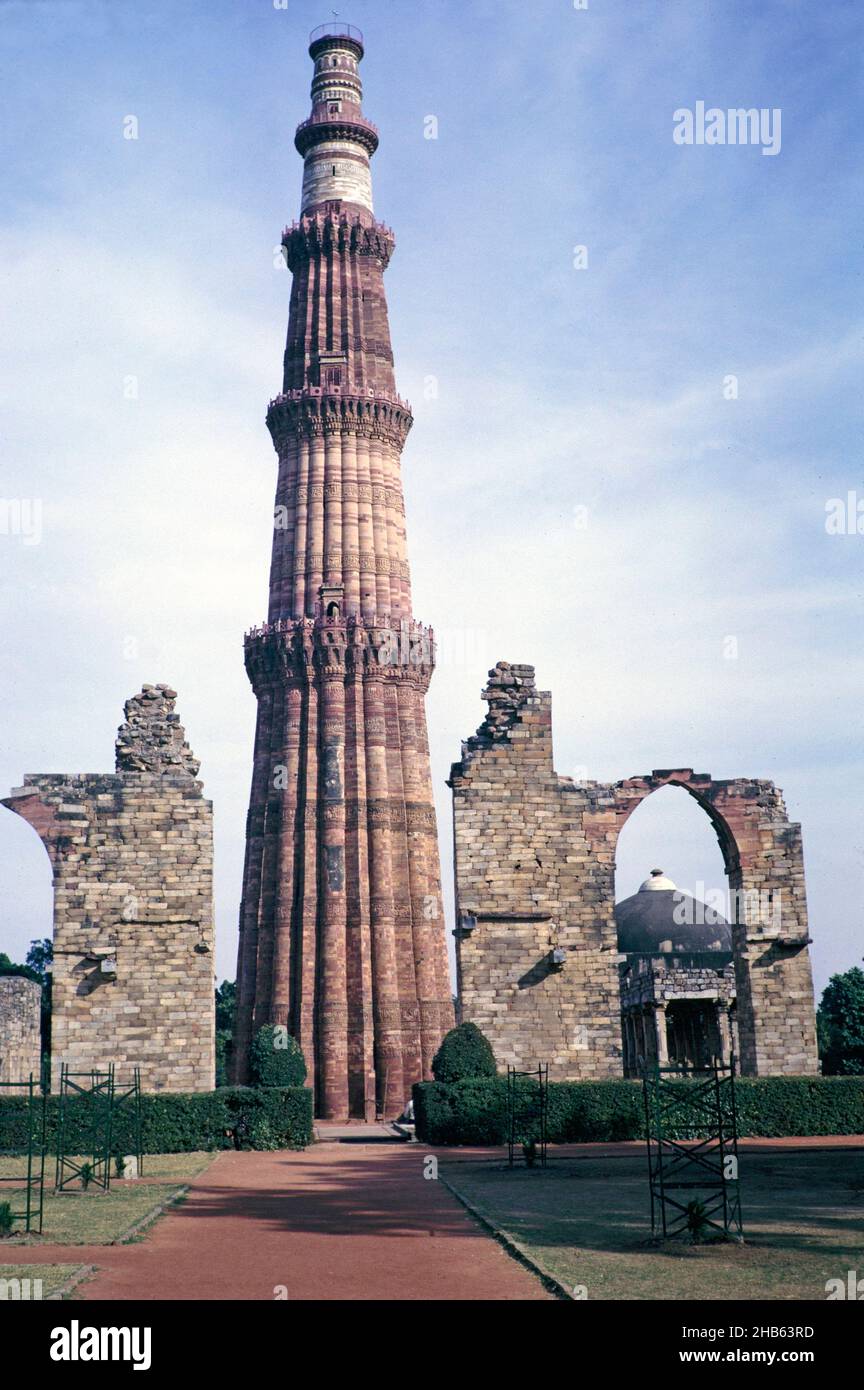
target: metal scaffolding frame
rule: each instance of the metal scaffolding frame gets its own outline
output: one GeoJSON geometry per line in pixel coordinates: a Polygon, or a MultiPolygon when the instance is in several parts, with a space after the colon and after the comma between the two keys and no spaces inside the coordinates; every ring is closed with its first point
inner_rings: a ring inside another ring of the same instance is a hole
{"type": "Polygon", "coordinates": [[[709,1230],[726,1239],[743,1240],[738,1164],[734,1053],[728,1065],[716,1058],[705,1069],[652,1065],[642,1069],[650,1195],[652,1235],[673,1238],[699,1229],[709,1230]],[[695,1142],[677,1137],[682,1131],[701,1135],[695,1142]]]}
{"type": "Polygon", "coordinates": [[[516,1150],[522,1148],[524,1138],[535,1143],[541,1167],[545,1167],[547,1159],[548,1064],[538,1064],[537,1069],[521,1070],[507,1065],[508,1160],[510,1168],[514,1166],[516,1159],[516,1150]]]}
{"type": "MultiPolygon", "coordinates": [[[[27,1101],[28,1135],[26,1158],[26,1172],[0,1178],[0,1184],[14,1185],[12,1195],[24,1193],[24,1210],[12,1210],[12,1221],[24,1221],[24,1232],[41,1234],[43,1218],[45,1161],[47,1145],[46,1136],[47,1104],[46,1087],[44,1073],[37,1080],[31,1072],[27,1081],[14,1082],[6,1081],[2,1082],[2,1093],[23,1092],[27,1101]]],[[[0,1200],[6,1200],[3,1195],[4,1188],[0,1185],[0,1200]]],[[[0,1152],[4,1151],[0,1135],[0,1152]]],[[[15,1154],[23,1160],[24,1154],[15,1154]]]]}
{"type": "Polygon", "coordinates": [[[67,1063],[62,1063],[60,1079],[55,1190],[60,1191],[76,1179],[80,1180],[86,1167],[89,1171],[89,1182],[107,1192],[110,1188],[116,1114],[125,1106],[133,1109],[133,1130],[139,1175],[143,1166],[141,1127],[141,1100],[140,1071],[135,1067],[131,1085],[118,1087],[113,1063],[109,1064],[107,1070],[72,1071],[67,1063]],[[88,1156],[77,1162],[80,1144],[70,1139],[70,1120],[69,1101],[85,1099],[90,1106],[88,1143],[84,1146],[88,1156]],[[68,1151],[70,1147],[76,1149],[74,1158],[68,1151]]]}

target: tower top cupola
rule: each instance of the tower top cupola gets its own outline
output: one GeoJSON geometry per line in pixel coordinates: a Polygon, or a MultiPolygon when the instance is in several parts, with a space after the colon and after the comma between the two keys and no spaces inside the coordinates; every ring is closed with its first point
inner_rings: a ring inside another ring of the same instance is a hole
{"type": "Polygon", "coordinates": [[[378,129],[362,113],[362,85],[358,66],[364,55],[363,36],[354,26],[338,24],[321,25],[310,36],[309,53],[314,65],[311,93],[312,108],[310,116],[297,127],[295,146],[304,159],[301,215],[348,206],[373,212],[370,159],[378,144],[378,129]]]}

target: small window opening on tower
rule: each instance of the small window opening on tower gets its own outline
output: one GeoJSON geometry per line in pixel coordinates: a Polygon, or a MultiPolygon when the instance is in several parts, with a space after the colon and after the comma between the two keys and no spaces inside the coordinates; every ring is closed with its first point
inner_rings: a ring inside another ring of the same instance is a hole
{"type": "Polygon", "coordinates": [[[336,367],[326,368],[326,385],[329,387],[341,387],[342,379],[341,368],[336,367]]]}
{"type": "Polygon", "coordinates": [[[335,177],[336,175],[336,166],[335,164],[331,166],[332,168],[332,176],[335,177]]]}
{"type": "Polygon", "coordinates": [[[329,112],[332,114],[338,114],[341,110],[341,102],[331,102],[329,105],[329,112]]]}
{"type": "Polygon", "coordinates": [[[327,618],[339,618],[340,612],[339,604],[334,601],[329,604],[327,608],[327,618]]]}

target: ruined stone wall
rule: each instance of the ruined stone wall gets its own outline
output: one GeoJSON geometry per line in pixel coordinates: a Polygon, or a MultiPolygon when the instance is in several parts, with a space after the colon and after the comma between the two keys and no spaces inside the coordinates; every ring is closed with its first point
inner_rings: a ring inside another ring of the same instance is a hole
{"type": "Polygon", "coordinates": [[[621,1074],[621,1052],[614,883],[615,855],[619,832],[637,805],[661,785],[680,785],[700,803],[717,833],[733,895],[733,947],[741,1068],[748,1075],[815,1074],[818,1069],[804,874],[800,827],[788,821],[781,793],[771,782],[744,778],[720,782],[686,768],[662,771],[612,784],[576,783],[553,772],[550,696],[536,690],[533,667],[498,663],[484,692],[490,712],[452,769],[457,910],[457,961],[461,1019],[476,1023],[487,1033],[501,1065],[550,1061],[550,1075],[578,1078],[621,1074]],[[548,953],[558,947],[566,953],[558,968],[548,953]],[[465,931],[464,914],[477,919],[472,931],[465,931]]]}
{"type": "Polygon", "coordinates": [[[203,798],[198,769],[174,710],[175,692],[166,686],[147,686],[125,706],[126,722],[118,731],[115,775],[31,775],[3,803],[34,825],[46,846],[54,868],[54,959],[52,1005],[52,1085],[57,1086],[61,1061],[78,1070],[115,1064],[119,1080],[139,1066],[144,1090],[204,1091],[214,1086],[214,1020],[212,858],[212,804],[203,798]]]}
{"type": "Polygon", "coordinates": [[[484,693],[490,710],[478,733],[464,744],[462,760],[452,768],[457,906],[462,921],[466,914],[477,918],[472,931],[457,927],[457,963],[461,1020],[474,1022],[488,1035],[498,1062],[526,1068],[548,1061],[551,1079],[602,1078],[622,1073],[616,931],[608,890],[612,871],[596,859],[581,827],[589,794],[553,771],[550,696],[535,689],[533,667],[498,663],[484,693]],[[559,969],[551,954],[557,948],[567,953],[559,969]]]}
{"type": "Polygon", "coordinates": [[[23,1095],[22,1090],[4,1087],[4,1083],[26,1081],[32,1075],[37,1082],[40,1076],[41,1056],[40,1027],[41,985],[22,976],[1,976],[0,981],[0,1095],[7,1089],[9,1094],[23,1095]]]}

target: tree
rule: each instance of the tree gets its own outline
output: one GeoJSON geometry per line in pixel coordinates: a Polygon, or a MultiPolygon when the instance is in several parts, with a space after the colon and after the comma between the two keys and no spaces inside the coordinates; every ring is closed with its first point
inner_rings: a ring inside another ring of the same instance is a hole
{"type": "Polygon", "coordinates": [[[475,1024],[468,1022],[453,1028],[445,1036],[432,1062],[432,1072],[436,1081],[451,1082],[481,1077],[494,1077],[497,1073],[495,1058],[489,1041],[475,1024]]]}
{"type": "Polygon", "coordinates": [[[26,958],[26,963],[29,970],[33,971],[42,987],[40,1028],[41,1032],[41,1049],[43,1054],[49,1054],[51,1050],[51,1036],[53,965],[53,942],[51,938],[32,939],[26,958]]]}
{"type": "Polygon", "coordinates": [[[0,953],[0,975],[23,977],[41,983],[35,971],[31,969],[28,965],[14,962],[6,953],[0,953]]]}
{"type": "Polygon", "coordinates": [[[215,991],[215,1022],[216,1086],[227,1085],[228,1075],[228,1066],[233,1039],[234,1021],[236,1002],[236,983],[225,980],[215,991]]]}
{"type": "Polygon", "coordinates": [[[215,991],[216,1015],[216,1031],[223,1031],[233,1035],[234,1017],[236,1002],[236,983],[225,980],[215,991]]]}
{"type": "Polygon", "coordinates": [[[51,969],[53,962],[53,941],[49,938],[32,940],[26,958],[26,964],[38,974],[43,985],[50,983],[51,969]]]}
{"type": "Polygon", "coordinates": [[[817,1030],[824,1075],[864,1075],[864,971],[857,967],[853,967],[844,973],[832,976],[823,994],[817,1014],[817,1030]]]}
{"type": "Polygon", "coordinates": [[[305,1058],[298,1042],[283,1026],[269,1024],[260,1028],[254,1037],[250,1051],[250,1067],[254,1084],[262,1086],[296,1087],[304,1084],[307,1073],[305,1058]]]}

